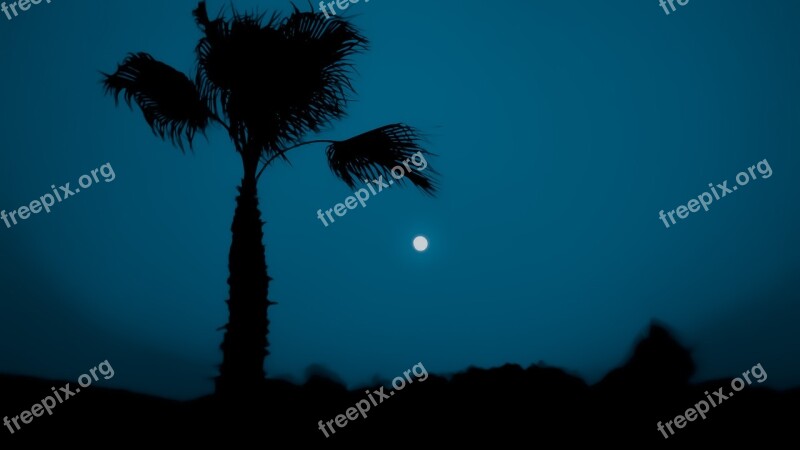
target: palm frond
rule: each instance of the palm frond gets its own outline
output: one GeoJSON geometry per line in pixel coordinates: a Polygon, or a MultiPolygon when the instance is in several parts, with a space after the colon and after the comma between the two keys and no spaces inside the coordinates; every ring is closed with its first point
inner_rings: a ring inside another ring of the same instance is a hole
{"type": "Polygon", "coordinates": [[[367,48],[368,42],[351,24],[338,18],[326,19],[320,12],[302,12],[295,8],[293,13],[282,23],[279,29],[283,38],[287,60],[291,69],[286,75],[288,80],[294,80],[293,88],[280,97],[282,125],[280,132],[282,140],[289,141],[298,139],[308,132],[317,132],[330,121],[344,117],[349,93],[355,93],[351,82],[352,66],[351,57],[367,48]]]}
{"type": "Polygon", "coordinates": [[[338,19],[325,19],[322,13],[294,11],[289,17],[282,19],[274,14],[266,20],[264,14],[240,14],[235,12],[230,20],[208,18],[203,1],[195,11],[195,18],[204,35],[196,49],[198,66],[196,81],[211,110],[216,111],[218,107],[230,121],[232,133],[257,143],[266,154],[287,146],[309,132],[316,132],[331,121],[344,116],[348,93],[353,91],[349,77],[351,68],[350,56],[365,48],[367,41],[348,23],[338,19]]]}
{"type": "Polygon", "coordinates": [[[338,141],[328,146],[326,153],[331,170],[350,187],[354,187],[358,182],[376,180],[380,176],[389,179],[391,169],[397,166],[402,168],[406,175],[398,181],[402,183],[406,179],[426,193],[432,195],[436,192],[437,187],[435,179],[437,172],[428,166],[423,170],[406,170],[403,163],[412,160],[413,156],[419,152],[423,158],[434,155],[418,145],[422,138],[414,128],[403,124],[391,124],[364,133],[343,141],[338,141]]]}
{"type": "Polygon", "coordinates": [[[211,115],[195,84],[184,74],[168,65],[157,60],[147,53],[129,54],[112,74],[103,73],[103,83],[106,94],[112,95],[118,105],[120,94],[131,109],[133,100],[140,107],[146,121],[156,135],[163,139],[168,139],[183,150],[184,138],[191,148],[196,131],[204,132],[208,125],[211,115]]]}

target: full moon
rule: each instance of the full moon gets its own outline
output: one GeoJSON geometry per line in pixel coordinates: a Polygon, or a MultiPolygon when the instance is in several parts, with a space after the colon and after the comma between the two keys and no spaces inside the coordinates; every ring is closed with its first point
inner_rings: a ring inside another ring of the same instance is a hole
{"type": "Polygon", "coordinates": [[[413,241],[413,245],[416,250],[420,252],[425,251],[428,247],[428,240],[423,236],[417,236],[413,241]]]}

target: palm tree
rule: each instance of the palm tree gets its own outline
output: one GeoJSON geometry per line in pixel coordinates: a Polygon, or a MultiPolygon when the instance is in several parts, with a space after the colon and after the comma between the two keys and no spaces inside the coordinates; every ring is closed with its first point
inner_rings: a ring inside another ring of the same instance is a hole
{"type": "MultiPolygon", "coordinates": [[[[250,394],[261,390],[265,376],[264,360],[268,353],[268,291],[270,278],[267,273],[261,216],[258,204],[257,183],[266,168],[277,159],[288,161],[286,152],[308,144],[327,143],[326,154],[332,172],[352,188],[361,180],[373,180],[416,153],[431,154],[419,146],[420,136],[416,129],[401,123],[386,125],[345,140],[303,140],[308,134],[317,133],[337,119],[343,118],[349,95],[354,93],[351,82],[352,56],[366,49],[367,41],[350,23],[337,17],[328,19],[315,12],[302,12],[296,8],[286,18],[275,14],[266,20],[263,14],[233,12],[233,18],[209,19],[204,1],[200,1],[193,14],[202,34],[196,49],[197,64],[194,79],[145,53],[130,53],[112,74],[103,73],[103,85],[107,94],[113,95],[117,104],[121,93],[129,108],[135,101],[154,134],[184,150],[187,143],[191,150],[194,136],[215,124],[225,129],[242,161],[243,176],[236,201],[229,258],[229,316],[221,346],[223,359],[216,382],[216,393],[224,396],[250,394]]],[[[435,171],[410,172],[405,178],[427,194],[435,194],[435,171]]]]}

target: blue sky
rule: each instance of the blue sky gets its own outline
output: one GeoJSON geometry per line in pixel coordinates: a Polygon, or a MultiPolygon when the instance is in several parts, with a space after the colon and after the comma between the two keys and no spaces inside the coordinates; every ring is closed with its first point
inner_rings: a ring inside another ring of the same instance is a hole
{"type": "MultiPolygon", "coordinates": [[[[798,291],[798,155],[799,5],[793,2],[693,1],[667,17],[656,1],[438,2],[375,0],[351,6],[347,14],[371,41],[370,51],[356,58],[355,95],[347,117],[319,137],[338,139],[401,120],[427,133],[431,167],[442,173],[440,194],[432,199],[411,188],[386,190],[326,229],[315,216],[318,209],[330,208],[354,192],[331,174],[321,146],[293,150],[292,163],[272,166],[259,184],[272,298],[268,375],[302,380],[307,366],[320,363],[353,386],[379,376],[390,378],[421,361],[430,372],[449,373],[469,367],[544,361],[594,381],[625,359],[633,343],[653,318],[668,324],[696,354],[700,379],[739,373],[760,361],[775,387],[796,386],[800,373],[794,350],[800,342],[798,291]],[[774,176],[752,183],[666,230],[657,212],[672,209],[766,158],[774,176]],[[419,233],[430,238],[429,251],[416,253],[410,242],[419,233]]],[[[100,71],[112,71],[128,52],[144,51],[189,73],[199,33],[190,14],[196,1],[85,2],[38,4],[11,21],[0,16],[1,90],[0,209],[12,210],[109,162],[117,179],[94,186],[13,228],[0,227],[0,372],[72,379],[107,358],[117,373],[107,384],[180,399],[211,393],[227,311],[227,256],[240,163],[223,131],[215,129],[187,156],[152,135],[138,111],[116,106],[100,87],[100,71]]],[[[236,7],[289,10],[288,1],[235,1],[236,7]]],[[[209,12],[230,3],[209,0],[209,12]]]]}

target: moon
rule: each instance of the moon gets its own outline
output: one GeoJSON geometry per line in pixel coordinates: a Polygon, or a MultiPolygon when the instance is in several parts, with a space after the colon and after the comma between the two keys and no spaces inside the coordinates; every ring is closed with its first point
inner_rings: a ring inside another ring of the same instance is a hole
{"type": "Polygon", "coordinates": [[[414,238],[413,243],[414,248],[419,252],[423,252],[427,249],[429,244],[427,239],[423,236],[418,236],[414,238]]]}

